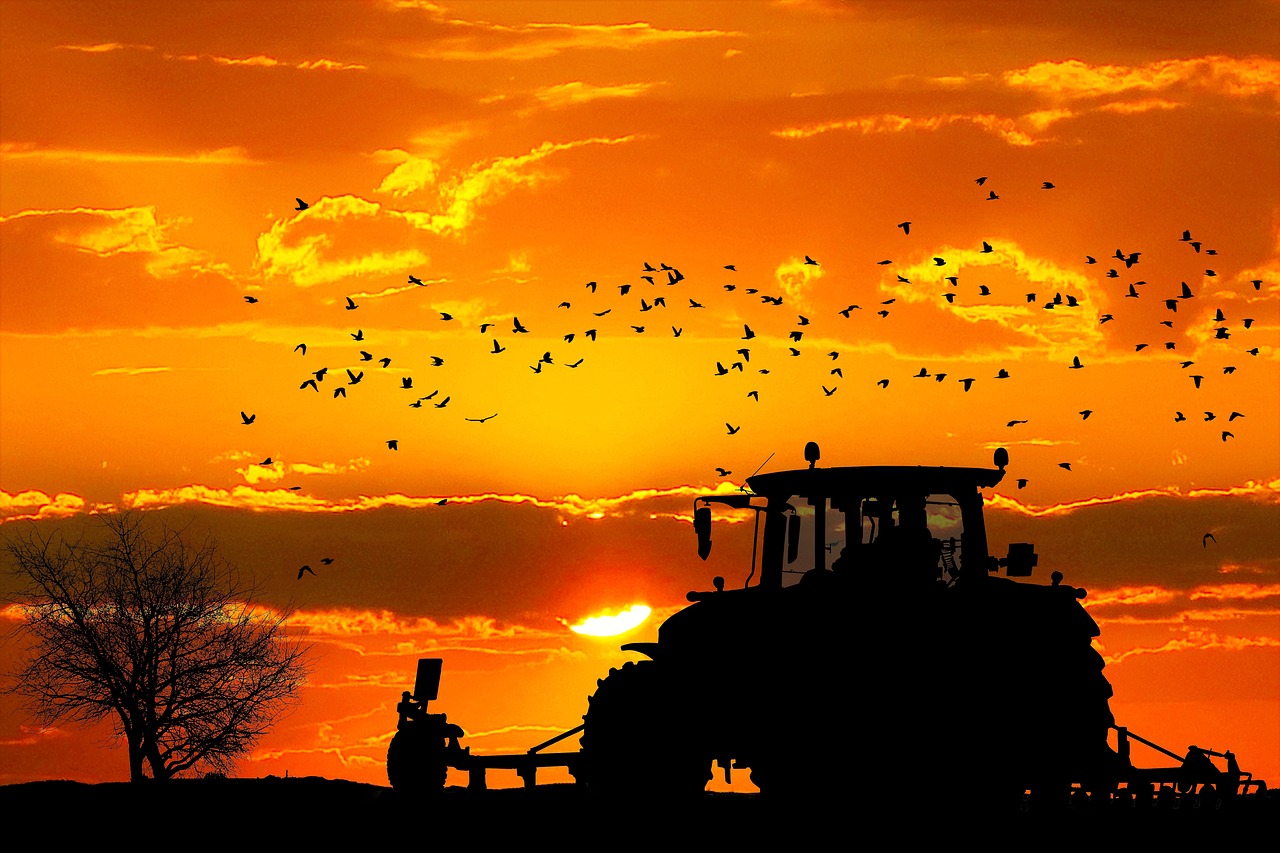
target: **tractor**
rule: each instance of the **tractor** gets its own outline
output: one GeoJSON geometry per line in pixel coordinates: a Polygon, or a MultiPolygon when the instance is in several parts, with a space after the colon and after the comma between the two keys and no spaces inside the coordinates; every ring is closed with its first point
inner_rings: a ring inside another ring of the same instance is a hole
{"type": "MultiPolygon", "coordinates": [[[[720,575],[659,627],[656,642],[627,643],[621,650],[641,654],[600,678],[580,725],[518,756],[471,756],[443,715],[425,714],[425,698],[405,695],[397,734],[387,757],[393,788],[442,785],[445,766],[468,769],[473,786],[483,787],[485,767],[514,767],[532,785],[537,766],[565,765],[579,785],[607,797],[688,798],[704,792],[717,766],[729,782],[733,770],[746,771],[763,798],[858,798],[861,803],[946,800],[964,809],[1064,802],[1074,791],[1109,797],[1121,786],[1175,781],[1180,791],[1213,783],[1224,796],[1255,783],[1230,760],[1229,772],[1218,771],[1205,752],[1193,746],[1180,768],[1137,772],[1129,759],[1129,739],[1156,746],[1118,726],[1109,706],[1112,691],[1093,641],[1100,629],[1081,604],[1087,593],[1054,572],[1048,585],[1028,581],[1039,559],[1031,543],[1012,543],[1003,557],[994,555],[987,541],[982,492],[1001,483],[1010,457],[997,448],[993,468],[906,466],[819,467],[820,449],[811,441],[805,448],[806,468],[753,474],[738,492],[696,497],[692,516],[700,558],[711,557],[713,507],[753,534],[743,584],[731,588],[720,575]],[[577,752],[548,753],[545,747],[578,734],[577,752]]],[[[435,698],[430,676],[422,695],[435,698]]]]}

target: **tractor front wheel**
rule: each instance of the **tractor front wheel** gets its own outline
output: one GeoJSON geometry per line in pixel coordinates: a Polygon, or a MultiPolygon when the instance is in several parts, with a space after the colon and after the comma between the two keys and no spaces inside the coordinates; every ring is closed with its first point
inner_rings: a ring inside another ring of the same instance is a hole
{"type": "Polygon", "coordinates": [[[444,739],[408,727],[397,732],[392,738],[387,755],[387,775],[392,788],[399,793],[414,794],[425,794],[441,790],[445,784],[448,769],[444,739]]]}

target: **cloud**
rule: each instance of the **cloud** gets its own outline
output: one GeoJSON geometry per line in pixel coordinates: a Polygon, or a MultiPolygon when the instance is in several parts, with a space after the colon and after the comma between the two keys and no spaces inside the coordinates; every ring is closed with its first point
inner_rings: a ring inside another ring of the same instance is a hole
{"type": "Polygon", "coordinates": [[[662,84],[640,82],[636,83],[609,85],[596,85],[579,81],[569,82],[543,87],[534,91],[534,97],[543,104],[552,108],[561,108],[602,99],[632,98],[647,94],[654,86],[662,84]]]}
{"type": "Polygon", "coordinates": [[[85,511],[87,506],[85,500],[80,496],[68,493],[59,493],[52,496],[42,491],[32,490],[16,493],[0,490],[0,524],[21,520],[35,520],[68,517],[85,511]]]}
{"type": "Polygon", "coordinates": [[[156,278],[167,278],[189,269],[215,271],[205,263],[210,258],[206,253],[171,242],[168,231],[187,222],[181,219],[158,220],[155,205],[119,209],[72,208],[56,209],[28,209],[0,218],[0,224],[30,220],[45,223],[48,241],[103,258],[131,254],[146,256],[145,265],[148,273],[156,278]]]}
{"type": "Polygon", "coordinates": [[[1238,57],[1212,55],[1198,58],[1162,60],[1134,66],[1118,65],[1095,65],[1076,59],[1039,62],[1025,68],[1004,72],[1003,81],[1011,87],[1066,100],[1102,97],[1132,92],[1139,93],[1165,92],[1174,89],[1198,89],[1233,98],[1242,98],[1263,95],[1280,99],[1280,61],[1267,57],[1238,57]]]}
{"type": "Polygon", "coordinates": [[[819,265],[806,264],[802,258],[789,258],[775,268],[774,279],[789,301],[803,310],[812,310],[807,298],[812,289],[813,284],[820,280],[825,273],[819,265]]]}
{"type": "Polygon", "coordinates": [[[525,61],[552,57],[571,50],[630,50],[662,44],[723,39],[744,36],[742,32],[714,29],[666,29],[640,21],[614,24],[583,24],[556,22],[536,22],[513,25],[448,18],[444,20],[454,31],[419,49],[418,55],[425,58],[459,61],[525,61]]]}
{"type": "Polygon", "coordinates": [[[898,114],[878,114],[799,125],[771,131],[772,135],[783,139],[800,140],[827,133],[843,131],[871,135],[922,131],[932,132],[958,123],[977,127],[1016,147],[1031,147],[1041,142],[1019,126],[1017,119],[989,114],[949,114],[915,117],[898,114]]]}
{"type": "MultiPolygon", "coordinates": [[[[689,498],[709,494],[708,489],[696,486],[681,486],[659,489],[644,489],[613,497],[589,498],[574,494],[545,498],[527,495],[489,493],[455,496],[412,496],[401,494],[366,495],[338,500],[327,500],[286,490],[258,490],[243,486],[226,489],[200,485],[188,485],[169,489],[143,489],[126,493],[120,501],[127,508],[150,509],[191,504],[259,510],[284,510],[306,513],[341,513],[366,511],[390,507],[419,509],[436,506],[443,500],[453,504],[469,504],[490,502],[527,505],[555,510],[569,517],[601,518],[623,514],[657,515],[642,504],[656,499],[689,498]],[[631,509],[632,505],[641,505],[638,509],[631,509]]],[[[738,489],[730,483],[720,483],[710,494],[738,493],[738,489]]],[[[263,481],[279,479],[270,473],[256,477],[263,481]]],[[[352,465],[364,466],[368,460],[353,460],[352,465]]]]}
{"type": "Polygon", "coordinates": [[[474,222],[483,206],[492,204],[517,187],[533,187],[552,177],[532,167],[553,155],[591,145],[617,145],[632,141],[635,136],[590,138],[561,143],[545,142],[523,154],[496,158],[443,180],[432,162],[400,152],[389,155],[401,161],[379,185],[379,190],[402,198],[434,184],[438,192],[434,209],[398,210],[352,195],[324,197],[289,218],[275,222],[268,231],[258,236],[257,267],[266,278],[285,277],[304,288],[362,276],[396,275],[429,264],[429,257],[417,246],[416,230],[443,236],[460,234],[474,222]],[[344,250],[346,244],[366,246],[371,242],[399,240],[399,248],[344,250]]]}
{"type": "Polygon", "coordinates": [[[1157,497],[1209,498],[1224,497],[1246,497],[1268,503],[1280,504],[1280,478],[1266,482],[1249,481],[1241,486],[1211,489],[1207,488],[1184,490],[1177,486],[1171,486],[1130,491],[1104,496],[1095,496],[1067,502],[1036,507],[1019,501],[1006,495],[992,494],[986,498],[987,506],[1016,513],[1028,517],[1041,517],[1068,514],[1084,508],[1135,501],[1157,497]]]}
{"type": "Polygon", "coordinates": [[[97,370],[92,373],[93,376],[124,375],[131,376],[142,375],[172,371],[171,367],[158,367],[139,367],[135,368],[123,367],[104,368],[97,370]]]}
{"type": "Polygon", "coordinates": [[[1191,651],[1215,650],[1238,651],[1260,648],[1280,648],[1280,639],[1266,636],[1255,637],[1221,636],[1213,632],[1197,632],[1191,636],[1171,639],[1159,646],[1151,647],[1136,646],[1113,655],[1104,655],[1104,662],[1108,665],[1118,664],[1132,657],[1191,651]]]}
{"type": "Polygon", "coordinates": [[[243,146],[230,146],[212,150],[180,153],[107,151],[84,149],[42,148],[30,143],[0,143],[0,161],[31,161],[61,163],[88,163],[132,165],[136,164],[195,165],[228,166],[263,165],[263,161],[252,158],[243,146]]]}

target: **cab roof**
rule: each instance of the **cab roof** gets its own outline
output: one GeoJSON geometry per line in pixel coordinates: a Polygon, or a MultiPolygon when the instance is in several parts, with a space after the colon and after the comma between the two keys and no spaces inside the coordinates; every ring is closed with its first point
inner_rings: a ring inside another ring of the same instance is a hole
{"type": "Polygon", "coordinates": [[[813,497],[849,494],[865,496],[890,495],[907,493],[960,495],[997,485],[1004,477],[1004,469],[936,466],[849,466],[824,468],[817,467],[757,474],[747,479],[746,484],[753,493],[760,496],[790,496],[813,497]]]}

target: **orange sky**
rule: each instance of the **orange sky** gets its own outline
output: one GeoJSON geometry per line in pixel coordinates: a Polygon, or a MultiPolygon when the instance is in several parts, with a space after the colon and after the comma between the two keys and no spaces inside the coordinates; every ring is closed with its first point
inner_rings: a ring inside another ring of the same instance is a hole
{"type": "MultiPolygon", "coordinates": [[[[1257,777],[1280,780],[1280,12],[1274,2],[1179,3],[487,2],[58,3],[5,1],[0,22],[0,534],[30,523],[80,530],[91,511],[138,506],[217,537],[224,554],[263,580],[269,602],[293,606],[323,657],[301,705],[240,768],[241,775],[319,775],[385,784],[385,748],[419,655],[446,658],[439,708],[466,729],[474,752],[518,751],[579,723],[596,679],[629,658],[620,642],[651,637],[689,591],[747,565],[750,541],[719,532],[715,557],[699,561],[688,522],[694,495],[737,486],[754,471],[802,467],[804,442],[819,441],[826,464],[988,465],[995,446],[1010,449],[1010,474],[988,499],[992,543],[1036,542],[1041,583],[1054,568],[1088,590],[1120,724],[1171,748],[1232,749],[1257,777]],[[624,639],[580,637],[563,624],[640,602],[655,613],[624,639]],[[297,568],[327,555],[334,564],[298,582],[297,568]]],[[[126,756],[79,729],[40,730],[0,697],[0,783],[43,778],[126,779],[126,756]]]]}

